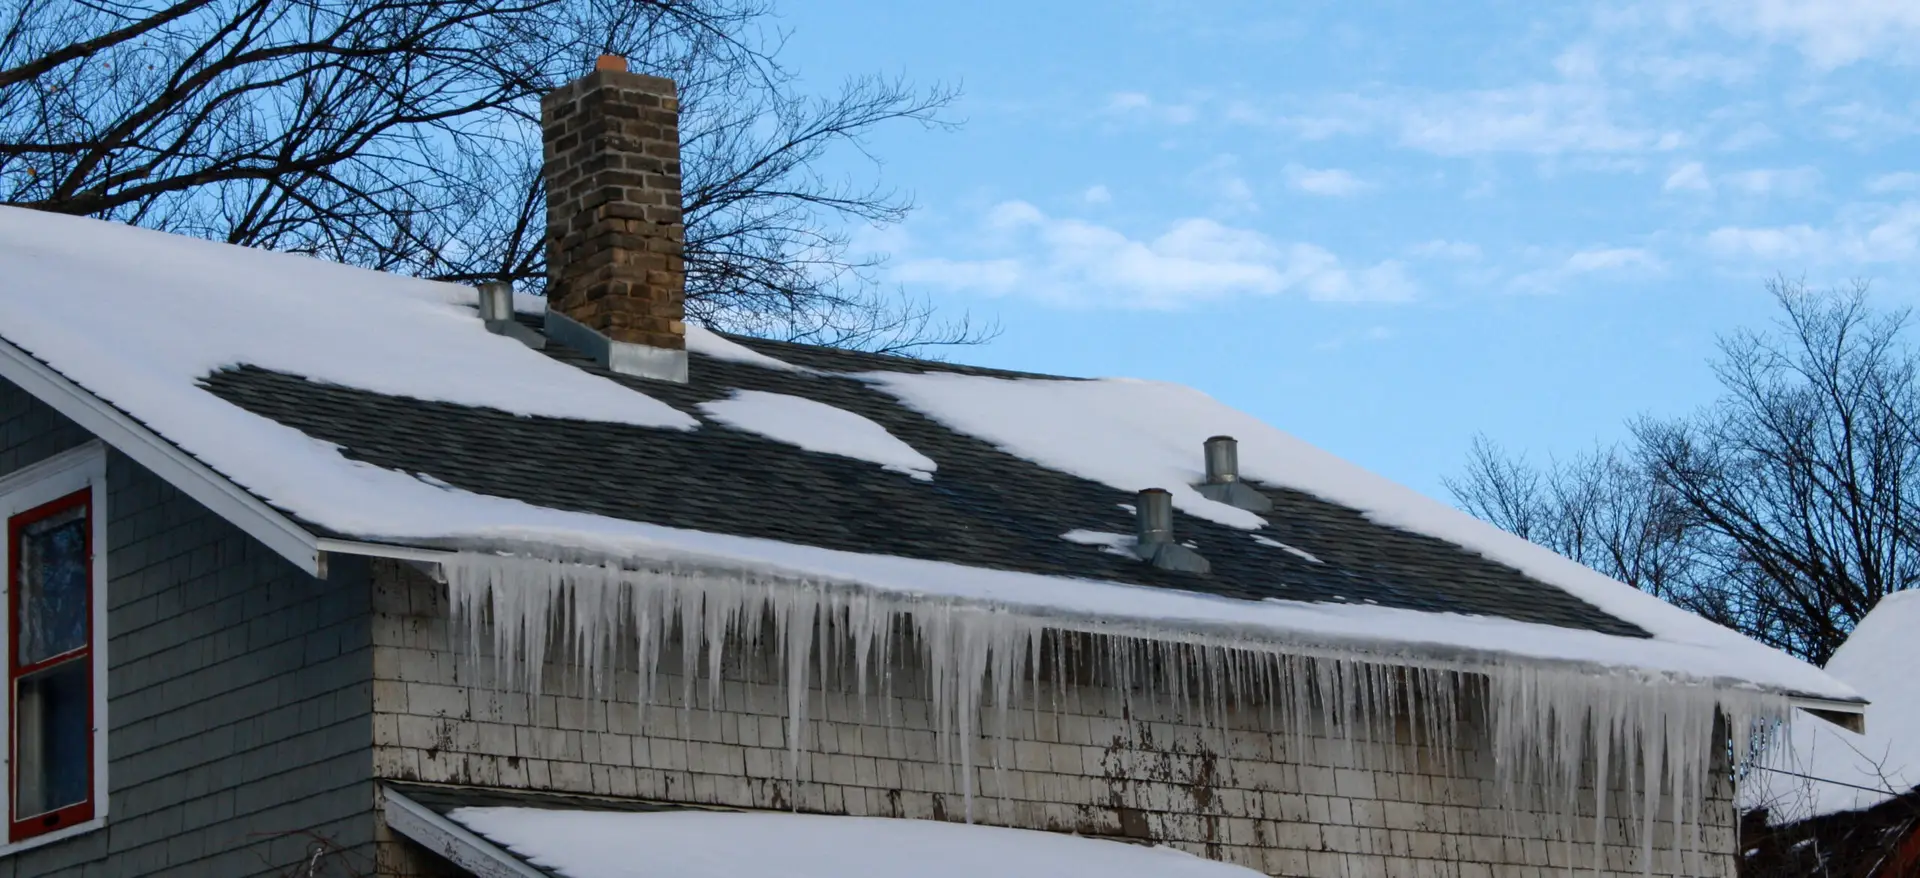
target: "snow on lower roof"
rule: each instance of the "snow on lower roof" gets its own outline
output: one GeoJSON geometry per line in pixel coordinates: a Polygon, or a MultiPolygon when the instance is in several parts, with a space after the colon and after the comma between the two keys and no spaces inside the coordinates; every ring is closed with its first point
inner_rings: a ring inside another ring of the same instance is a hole
{"type": "Polygon", "coordinates": [[[1888,594],[1860,623],[1826,665],[1827,672],[1854,687],[1871,702],[1864,735],[1809,717],[1797,718],[1740,791],[1743,809],[1767,807],[1771,823],[1783,823],[1816,816],[1871,807],[1920,786],[1920,643],[1920,590],[1888,594]]]}
{"type": "Polygon", "coordinates": [[[1257,878],[1261,873],[1163,847],[1150,847],[1056,833],[922,820],[773,813],[677,812],[628,813],[493,807],[455,809],[449,817],[535,865],[567,878],[867,878],[1257,878]]]}
{"type": "Polygon", "coordinates": [[[693,416],[485,331],[463,288],[83,219],[0,206],[0,335],[276,507],[325,529],[374,541],[484,549],[506,547],[563,558],[589,554],[626,563],[672,562],[1008,608],[1031,614],[1118,622],[1141,632],[1185,625],[1271,640],[1361,646],[1378,655],[1519,656],[1846,700],[1855,693],[1822,672],[1356,468],[1189,389],[1148,382],[1022,381],[936,374],[874,376],[874,380],[938,419],[1057,468],[1130,490],[1151,485],[1171,489],[1184,509],[1250,527],[1259,523],[1183,487],[1199,479],[1200,443],[1215,432],[1238,436],[1245,473],[1356,507],[1381,520],[1467,546],[1563,588],[1656,635],[1651,641],[1493,618],[1426,613],[1372,606],[1240,600],[1084,579],[1033,575],[684,530],[553,509],[464,491],[345,458],[337,447],[228,403],[196,385],[212,370],[245,363],[379,392],[543,415],[615,421],[674,429],[698,427],[693,416]]]}
{"type": "Polygon", "coordinates": [[[879,464],[883,469],[904,473],[921,480],[932,479],[937,463],[887,431],[882,425],[853,412],[803,397],[752,390],[738,390],[729,398],[699,404],[700,411],[710,419],[807,450],[842,456],[879,464]]]}

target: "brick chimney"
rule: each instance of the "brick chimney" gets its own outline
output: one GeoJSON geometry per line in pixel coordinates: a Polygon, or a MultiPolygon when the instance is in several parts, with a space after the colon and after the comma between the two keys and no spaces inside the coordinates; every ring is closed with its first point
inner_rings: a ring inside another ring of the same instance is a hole
{"type": "Polygon", "coordinates": [[[547,196],[548,336],[591,355],[612,370],[642,377],[685,382],[687,373],[684,316],[684,232],[680,183],[677,91],[672,80],[629,72],[625,58],[602,54],[589,74],[546,95],[541,102],[547,196]]]}

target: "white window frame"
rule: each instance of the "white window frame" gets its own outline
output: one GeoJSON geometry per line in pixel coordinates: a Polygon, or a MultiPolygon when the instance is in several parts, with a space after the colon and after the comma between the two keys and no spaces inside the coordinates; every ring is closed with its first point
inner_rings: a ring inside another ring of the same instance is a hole
{"type": "MultiPolygon", "coordinates": [[[[108,494],[105,447],[97,440],[0,477],[0,532],[14,516],[83,490],[90,491],[88,506],[92,532],[92,698],[93,815],[89,820],[16,842],[7,841],[11,832],[0,833],[0,858],[99,829],[106,824],[108,809],[108,768],[107,749],[108,709],[107,548],[108,494]]],[[[11,815],[13,753],[10,746],[0,742],[0,805],[11,815]]],[[[10,605],[11,539],[0,535],[0,608],[10,605]]],[[[0,691],[0,741],[12,741],[12,693],[0,691]]],[[[11,622],[0,623],[0,651],[13,649],[11,622]]],[[[10,618],[9,614],[0,611],[0,618],[10,618]]]]}

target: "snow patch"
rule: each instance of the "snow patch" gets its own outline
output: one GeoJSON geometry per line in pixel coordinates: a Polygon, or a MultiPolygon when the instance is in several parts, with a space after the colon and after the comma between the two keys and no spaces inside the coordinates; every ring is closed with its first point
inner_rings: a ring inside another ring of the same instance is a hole
{"type": "MultiPolygon", "coordinates": [[[[1011,379],[955,374],[870,373],[861,377],[897,396],[903,403],[956,430],[971,434],[1033,462],[1129,492],[1157,486],[1171,492],[1176,506],[1188,514],[1251,530],[1265,523],[1258,515],[1204,498],[1190,486],[1203,480],[1203,444],[1213,434],[1236,437],[1241,473],[1249,481],[1293,488],[1360,511],[1377,522],[1450,542],[1517,569],[1652,633],[1656,641],[1716,655],[1710,674],[1777,684],[1791,677],[1812,688],[1798,691],[1851,697],[1851,690],[1798,660],[1510,534],[1473,516],[1364,470],[1193,389],[1168,383],[1125,379],[1078,380],[1011,379]]],[[[1653,644],[1631,638],[1611,638],[1605,664],[1635,666],[1653,644]]]]}
{"type": "Polygon", "coordinates": [[[813,370],[803,368],[761,353],[724,337],[704,327],[693,324],[686,324],[686,346],[689,351],[718,359],[738,362],[775,370],[811,374],[813,370]]]}
{"type": "Polygon", "coordinates": [[[1261,873],[1164,847],[1148,847],[1058,833],[920,820],[776,813],[674,812],[632,813],[489,807],[453,809],[449,817],[533,864],[572,878],[732,878],[749,875],[770,878],[845,878],[849,876],[953,878],[1256,878],[1261,873]]]}
{"type": "Polygon", "coordinates": [[[1920,631],[1920,591],[1903,591],[1884,596],[1828,661],[1826,671],[1855,688],[1869,700],[1865,734],[1857,734],[1807,714],[1796,714],[1790,727],[1767,753],[1742,792],[1742,809],[1769,808],[1769,822],[1780,824],[1815,816],[1869,808],[1920,786],[1920,652],[1914,638],[1920,631]]]}
{"type": "Polygon", "coordinates": [[[1305,551],[1279,541],[1257,534],[1253,534],[1252,538],[1255,543],[1268,547],[1280,549],[1314,564],[1322,564],[1323,562],[1315,556],[1305,551]]]}
{"type": "Polygon", "coordinates": [[[1139,540],[1136,535],[1076,529],[1062,534],[1061,539],[1080,545],[1097,546],[1107,553],[1139,560],[1133,549],[1139,540]]]}
{"type": "Polygon", "coordinates": [[[96,220],[0,206],[0,327],[7,339],[206,460],[232,461],[246,446],[223,438],[228,424],[195,428],[210,408],[232,408],[194,385],[202,377],[230,366],[249,365],[384,394],[499,409],[510,413],[682,429],[696,427],[695,419],[638,392],[546,357],[513,340],[489,333],[477,315],[478,294],[473,288],[363,270],[298,255],[232,246],[96,220]]]}
{"type": "Polygon", "coordinates": [[[0,335],[276,507],[345,534],[402,537],[447,533],[482,512],[464,505],[471,494],[443,490],[401,473],[346,460],[337,447],[232,405],[198,386],[198,380],[217,370],[245,364],[380,393],[494,408],[518,414],[603,421],[667,429],[695,429],[698,420],[639,392],[556,361],[483,327],[474,289],[358,269],[296,255],[238,247],[95,220],[0,206],[0,335]]]}
{"type": "Polygon", "coordinates": [[[699,410],[712,420],[807,450],[853,458],[879,464],[883,469],[904,473],[918,480],[931,480],[938,465],[867,417],[804,397],[741,389],[727,399],[700,403],[699,410]]]}

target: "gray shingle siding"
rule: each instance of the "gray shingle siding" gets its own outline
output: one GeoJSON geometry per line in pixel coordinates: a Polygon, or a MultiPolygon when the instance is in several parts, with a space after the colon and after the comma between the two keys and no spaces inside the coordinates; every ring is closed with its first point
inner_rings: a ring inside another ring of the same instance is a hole
{"type": "MultiPolygon", "coordinates": [[[[99,831],[0,858],[0,878],[35,876],[259,876],[292,874],[318,838],[343,848],[318,875],[351,875],[348,865],[371,873],[374,829],[371,759],[371,643],[368,570],[358,559],[335,558],[328,581],[312,578],[128,458],[108,453],[109,819],[99,831]]],[[[0,474],[85,443],[88,433],[10,383],[0,379],[0,474]]]]}

